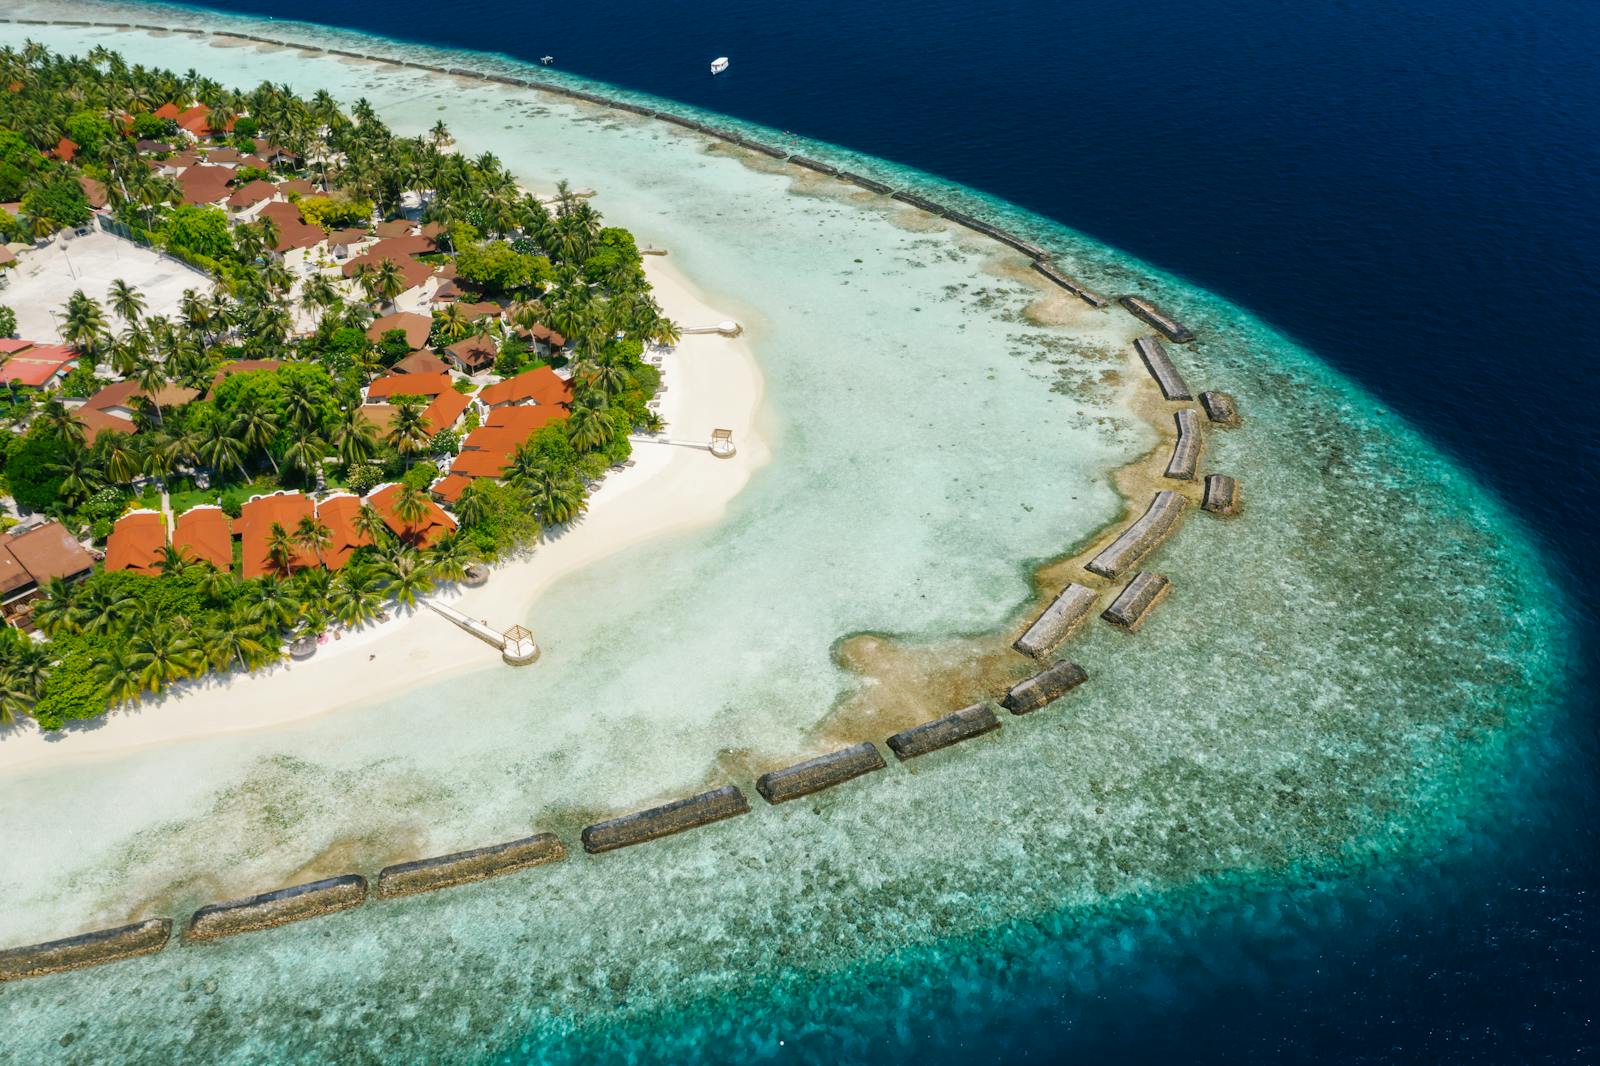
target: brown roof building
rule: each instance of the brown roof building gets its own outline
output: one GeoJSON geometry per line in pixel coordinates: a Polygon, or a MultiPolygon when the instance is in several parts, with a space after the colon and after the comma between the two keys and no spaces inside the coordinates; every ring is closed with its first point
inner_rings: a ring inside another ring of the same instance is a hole
{"type": "Polygon", "coordinates": [[[223,200],[229,193],[229,183],[234,175],[230,168],[199,165],[186,167],[177,178],[184,205],[211,205],[223,200]]]}
{"type": "Polygon", "coordinates": [[[232,209],[241,210],[272,199],[279,194],[277,187],[270,182],[260,179],[256,179],[236,188],[228,198],[227,205],[232,209]]]}
{"type": "Polygon", "coordinates": [[[426,514],[414,523],[403,522],[400,518],[396,509],[403,487],[394,483],[379,489],[369,496],[368,501],[380,514],[391,531],[404,541],[417,547],[429,547],[455,530],[456,526],[454,519],[430,499],[424,496],[426,514]]]}
{"type": "Polygon", "coordinates": [[[430,351],[413,351],[412,354],[397,362],[391,369],[393,373],[406,374],[428,374],[449,373],[450,367],[445,361],[430,351]]]}
{"type": "Polygon", "coordinates": [[[49,521],[26,530],[13,532],[0,536],[0,595],[7,621],[22,628],[31,628],[31,610],[24,604],[55,578],[74,580],[93,571],[94,559],[59,522],[49,521]]]}
{"type": "Polygon", "coordinates": [[[396,374],[391,373],[376,379],[369,385],[366,398],[369,403],[397,395],[436,396],[453,389],[452,379],[448,373],[428,374],[424,373],[396,374]]]}
{"type": "MultiPolygon", "coordinates": [[[[431,316],[409,312],[398,312],[377,318],[367,330],[367,337],[375,343],[381,341],[386,333],[392,330],[399,329],[405,332],[407,343],[413,351],[423,348],[426,344],[432,328],[431,316]]],[[[441,362],[438,370],[446,369],[441,362]]],[[[403,373],[412,371],[399,371],[403,373]]]]}
{"type": "Polygon", "coordinates": [[[532,403],[542,405],[561,405],[570,404],[572,397],[571,385],[548,367],[537,367],[495,384],[485,387],[479,394],[479,398],[484,405],[491,408],[509,404],[522,405],[532,403]]]}
{"type": "Polygon", "coordinates": [[[444,350],[449,360],[466,373],[477,373],[492,367],[498,354],[494,341],[488,337],[476,336],[466,338],[448,346],[444,350]]]}

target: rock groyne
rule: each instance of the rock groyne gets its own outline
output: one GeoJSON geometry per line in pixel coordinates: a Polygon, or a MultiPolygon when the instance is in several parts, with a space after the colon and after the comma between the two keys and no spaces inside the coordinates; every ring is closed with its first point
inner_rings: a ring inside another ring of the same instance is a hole
{"type": "Polygon", "coordinates": [[[1146,620],[1149,612],[1167,596],[1171,589],[1170,581],[1163,575],[1143,570],[1133,578],[1101,616],[1115,626],[1136,632],[1146,620]]]}
{"type": "Polygon", "coordinates": [[[392,865],[381,870],[375,883],[378,897],[388,898],[430,891],[483,880],[531,867],[559,861],[565,857],[565,847],[557,836],[545,833],[503,843],[440,856],[392,865]]]}
{"type": "Polygon", "coordinates": [[[1016,650],[1037,659],[1042,658],[1062,642],[1075,627],[1088,617],[1093,608],[1098,595],[1096,591],[1078,583],[1070,583],[1039,616],[1013,645],[1016,650]]]}
{"type": "Polygon", "coordinates": [[[1063,660],[1012,687],[1001,701],[1002,706],[1015,715],[1025,715],[1043,708],[1087,680],[1087,673],[1080,665],[1069,660],[1063,660]]]}
{"type": "Polygon", "coordinates": [[[581,839],[585,851],[594,854],[642,843],[746,813],[750,810],[748,802],[737,786],[727,785],[720,788],[662,805],[593,824],[582,830],[581,839]]]}
{"type": "Polygon", "coordinates": [[[757,791],[770,803],[775,805],[832,787],[868,773],[884,769],[886,764],[876,746],[869,742],[864,742],[761,775],[756,782],[757,791]]]}
{"type": "Polygon", "coordinates": [[[1212,474],[1206,476],[1202,506],[1205,511],[1225,517],[1231,517],[1238,514],[1241,505],[1240,492],[1236,479],[1228,475],[1212,474]]]}
{"type": "Polygon", "coordinates": [[[1147,300],[1141,297],[1129,295],[1121,297],[1120,301],[1127,310],[1157,330],[1174,343],[1188,343],[1194,339],[1194,334],[1189,329],[1163,313],[1147,300]]]}
{"type": "Polygon", "coordinates": [[[1169,462],[1164,473],[1165,478],[1176,480],[1193,480],[1197,470],[1202,443],[1197,412],[1191,408],[1184,408],[1173,413],[1178,435],[1169,462]]]}
{"type": "Polygon", "coordinates": [[[1163,345],[1154,336],[1140,337],[1135,342],[1135,349],[1160,388],[1165,399],[1169,401],[1186,402],[1192,399],[1188,386],[1167,353],[1163,345]]]}
{"type": "Polygon", "coordinates": [[[1102,577],[1116,578],[1141,560],[1170,535],[1180,522],[1188,501],[1172,490],[1163,490],[1156,493],[1144,515],[1130,526],[1107,547],[1086,564],[1086,569],[1102,577]]]}
{"type": "Polygon", "coordinates": [[[360,905],[366,899],[367,881],[360,875],[348,874],[302,884],[241,899],[203,906],[193,914],[184,935],[186,941],[208,941],[322,916],[360,905]]]}
{"type": "Polygon", "coordinates": [[[978,703],[938,719],[899,732],[887,739],[887,744],[899,760],[904,761],[968,740],[1000,728],[1002,724],[987,703],[978,703]]]}
{"type": "Polygon", "coordinates": [[[158,918],[43,943],[0,951],[0,982],[80,969],[161,951],[169,941],[173,923],[169,918],[158,918]]]}

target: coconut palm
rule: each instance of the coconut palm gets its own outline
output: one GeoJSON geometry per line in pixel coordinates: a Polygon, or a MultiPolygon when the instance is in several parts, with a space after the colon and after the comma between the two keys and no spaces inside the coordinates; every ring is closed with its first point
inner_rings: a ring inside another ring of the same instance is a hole
{"type": "Polygon", "coordinates": [[[470,542],[458,534],[452,533],[435,544],[431,550],[430,554],[433,577],[438,580],[456,582],[465,578],[467,566],[477,561],[477,554],[470,542]]]}
{"type": "Polygon", "coordinates": [[[52,578],[46,586],[46,595],[34,603],[32,613],[34,624],[49,637],[77,632],[77,608],[74,601],[74,589],[63,578],[52,578]]]}
{"type": "Polygon", "coordinates": [[[183,550],[168,544],[161,548],[160,557],[157,563],[157,568],[162,575],[168,577],[176,576],[184,572],[193,562],[184,554],[183,550]]]}
{"type": "Polygon", "coordinates": [[[275,522],[270,527],[267,545],[267,562],[281,576],[287,576],[294,567],[297,554],[297,544],[293,535],[281,523],[275,522]]]}
{"type": "Polygon", "coordinates": [[[374,302],[392,307],[398,295],[405,290],[405,281],[403,271],[393,259],[385,258],[375,267],[369,267],[361,272],[360,283],[370,299],[374,302]]]}
{"type": "Polygon", "coordinates": [[[353,520],[355,530],[376,545],[383,545],[389,537],[389,528],[381,514],[370,503],[363,503],[353,520]]]}
{"type": "Polygon", "coordinates": [[[459,341],[471,334],[473,325],[458,303],[452,302],[439,314],[439,328],[442,335],[452,343],[459,341]]]}
{"type": "Polygon", "coordinates": [[[308,483],[313,481],[326,449],[324,442],[315,434],[301,430],[293,436],[285,452],[285,460],[291,468],[301,471],[308,483]]]}
{"type": "Polygon", "coordinates": [[[208,564],[197,564],[204,567],[200,580],[199,589],[201,595],[211,602],[220,602],[228,596],[235,583],[232,574],[226,570],[222,570],[208,564]]]}
{"type": "Polygon", "coordinates": [[[103,479],[100,471],[96,467],[89,452],[81,446],[69,446],[61,460],[52,466],[52,470],[61,477],[58,493],[62,501],[74,506],[86,499],[103,486],[103,479]]]}
{"type": "Polygon", "coordinates": [[[378,446],[376,430],[358,408],[352,408],[343,413],[343,418],[334,429],[333,442],[338,458],[348,471],[353,471],[376,455],[378,446]]]}
{"type": "Polygon", "coordinates": [[[608,410],[602,402],[593,404],[580,404],[575,406],[568,420],[568,435],[573,445],[581,452],[593,451],[610,443],[616,434],[616,426],[610,419],[608,410]]]}
{"type": "Polygon", "coordinates": [[[68,409],[57,400],[52,398],[46,402],[38,415],[37,419],[52,439],[61,444],[69,446],[82,446],[86,439],[86,428],[82,422],[77,419],[74,412],[68,409]]]}
{"type": "Polygon", "coordinates": [[[11,726],[20,717],[26,714],[32,707],[36,699],[35,695],[16,672],[9,668],[0,669],[0,727],[11,726]]]}
{"type": "Polygon", "coordinates": [[[395,515],[407,532],[408,539],[417,536],[414,532],[428,516],[431,510],[427,494],[423,491],[411,485],[401,485],[394,506],[395,515]]]}
{"type": "Polygon", "coordinates": [[[426,593],[432,586],[431,566],[417,551],[403,547],[384,558],[379,565],[379,573],[384,583],[385,592],[397,602],[404,606],[414,606],[420,596],[426,593]]]}
{"type": "Polygon", "coordinates": [[[275,412],[257,395],[247,395],[237,406],[231,431],[249,452],[265,454],[272,466],[275,475],[280,473],[278,465],[270,450],[270,445],[278,434],[279,426],[275,412]]]}
{"type": "Polygon", "coordinates": [[[268,575],[252,585],[240,608],[247,611],[252,619],[266,628],[269,634],[275,634],[290,624],[296,616],[297,609],[286,583],[268,575]]]}
{"type": "Polygon", "coordinates": [[[332,542],[331,529],[316,516],[306,515],[300,519],[294,533],[294,538],[297,543],[313,552],[320,566],[324,564],[322,554],[332,542]]]}
{"type": "Polygon", "coordinates": [[[219,478],[225,478],[229,470],[236,470],[242,479],[247,474],[242,460],[243,450],[240,440],[230,432],[230,427],[216,420],[208,430],[195,443],[195,451],[199,459],[219,478]]]}
{"type": "Polygon", "coordinates": [[[234,611],[225,616],[217,616],[197,636],[198,645],[210,667],[218,671],[235,667],[242,670],[252,670],[268,657],[268,647],[263,638],[263,631],[260,624],[251,620],[245,611],[234,611]]]}
{"type": "Polygon", "coordinates": [[[203,658],[191,639],[171,625],[157,625],[134,631],[129,641],[129,663],[137,673],[139,683],[150,692],[157,692],[172,682],[197,674],[201,669],[203,658]]]}
{"type": "Polygon", "coordinates": [[[163,420],[160,407],[159,394],[168,386],[168,377],[164,366],[160,361],[152,358],[144,358],[137,363],[135,379],[145,399],[155,411],[157,425],[161,424],[163,420]]]}
{"type": "Polygon", "coordinates": [[[411,396],[396,396],[394,400],[395,415],[387,439],[400,455],[410,461],[427,448],[431,439],[423,414],[426,405],[422,398],[411,396]]]}
{"type": "Polygon", "coordinates": [[[138,290],[121,279],[117,279],[110,286],[108,296],[113,311],[130,327],[136,326],[146,306],[145,300],[138,290]]]}
{"type": "Polygon", "coordinates": [[[341,623],[347,626],[359,626],[375,618],[381,609],[382,600],[377,579],[366,567],[350,566],[331,585],[328,596],[328,607],[333,616],[341,623]]]}
{"type": "Polygon", "coordinates": [[[462,527],[475,527],[489,518],[490,508],[486,493],[480,489],[478,482],[474,481],[465,488],[452,507],[462,527]]]}
{"type": "Polygon", "coordinates": [[[144,467],[143,458],[131,437],[119,432],[103,433],[97,444],[103,458],[106,475],[111,482],[128,485],[142,474],[144,467]]]}
{"type": "Polygon", "coordinates": [[[69,298],[65,307],[61,331],[64,340],[86,355],[93,356],[109,336],[109,329],[102,309],[96,301],[77,290],[69,298]]]}
{"type": "Polygon", "coordinates": [[[518,485],[529,494],[530,504],[542,524],[548,527],[564,525],[574,520],[586,510],[586,494],[581,484],[574,479],[559,476],[546,469],[538,469],[531,476],[522,478],[518,485]]]}
{"type": "Polygon", "coordinates": [[[140,668],[134,661],[132,648],[119,643],[112,643],[103,652],[91,669],[91,678],[105,692],[109,702],[115,705],[130,702],[138,702],[142,697],[144,689],[140,668]]]}

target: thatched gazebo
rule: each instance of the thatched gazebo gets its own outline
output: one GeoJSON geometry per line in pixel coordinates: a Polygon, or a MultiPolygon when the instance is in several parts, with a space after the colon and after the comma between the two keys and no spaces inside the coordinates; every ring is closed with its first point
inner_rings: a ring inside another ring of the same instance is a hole
{"type": "Polygon", "coordinates": [[[719,458],[732,458],[737,452],[732,440],[732,430],[723,428],[718,428],[713,431],[711,442],[708,447],[712,455],[719,458]]]}
{"type": "Polygon", "coordinates": [[[489,577],[489,568],[477,563],[467,564],[464,570],[464,575],[462,583],[468,587],[479,587],[485,584],[489,577]]]}
{"type": "Polygon", "coordinates": [[[539,658],[540,650],[534,640],[531,632],[521,625],[514,625],[503,633],[502,655],[505,662],[515,666],[530,664],[539,658]]]}
{"type": "Polygon", "coordinates": [[[309,658],[316,652],[318,645],[316,637],[309,634],[304,634],[294,640],[290,645],[289,649],[291,657],[296,660],[304,660],[309,658]]]}

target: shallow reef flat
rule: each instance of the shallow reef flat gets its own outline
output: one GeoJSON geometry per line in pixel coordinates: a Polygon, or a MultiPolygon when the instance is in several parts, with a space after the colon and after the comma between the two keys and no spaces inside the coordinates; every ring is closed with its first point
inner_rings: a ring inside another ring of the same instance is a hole
{"type": "MultiPolygon", "coordinates": [[[[1383,871],[1460,840],[1515,795],[1569,671],[1564,604],[1524,532],[1482,489],[1378,404],[1246,312],[1016,208],[830,146],[795,140],[792,150],[1007,226],[1100,294],[1143,294],[1198,339],[1164,346],[1192,390],[1226,389],[1244,418],[1237,428],[1206,427],[1198,472],[1237,476],[1245,507],[1227,520],[1189,506],[1181,528],[1137,566],[1169,576],[1173,590],[1133,635],[1091,618],[1061,648],[1089,677],[1059,701],[975,738],[806,797],[598,857],[577,854],[582,825],[734,781],[839,747],[819,729],[859,682],[832,655],[843,638],[869,632],[934,675],[991,638],[1002,650],[1065,584],[1048,566],[1144,511],[1112,491],[1114,471],[1151,454],[1165,467],[1172,408],[1152,400],[1132,341],[1150,329],[1114,303],[1097,310],[1035,276],[1025,256],[888,198],[640,116],[406,68],[129,31],[114,42],[148,64],[366,97],[402,132],[445,120],[465,150],[491,149],[533,184],[567,178],[742,314],[762,363],[774,457],[716,526],[641,546],[554,588],[530,620],[547,653],[534,672],[493,671],[273,736],[200,744],[0,783],[0,840],[34,859],[5,869],[4,944],[43,940],[268,889],[550,830],[568,842],[566,860],[446,891],[367,904],[306,922],[3,988],[10,1051],[33,1062],[71,1054],[159,1062],[177,1057],[316,1062],[371,1040],[399,1058],[581,1061],[601,1054],[734,1059],[772,1052],[784,1032],[848,1055],[900,1007],[894,991],[923,965],[984,998],[1008,964],[1069,974],[1091,992],[1118,937],[1170,943],[1172,926],[1291,884],[1301,914],[1326,914],[1343,873],[1383,871]],[[70,840],[18,813],[46,785],[109,813],[70,840]],[[116,799],[155,779],[137,809],[116,799]]],[[[508,62],[315,30],[331,46],[466,69],[512,70],[508,62]]],[[[0,40],[79,50],[101,38],[85,28],[0,25],[0,40]]],[[[960,710],[967,692],[933,690],[922,720],[960,710]]],[[[149,7],[128,22],[202,17],[149,7]]],[[[1271,928],[1283,913],[1262,905],[1248,922],[1271,928]]],[[[1017,681],[1041,665],[1012,652],[1017,681]]]]}

